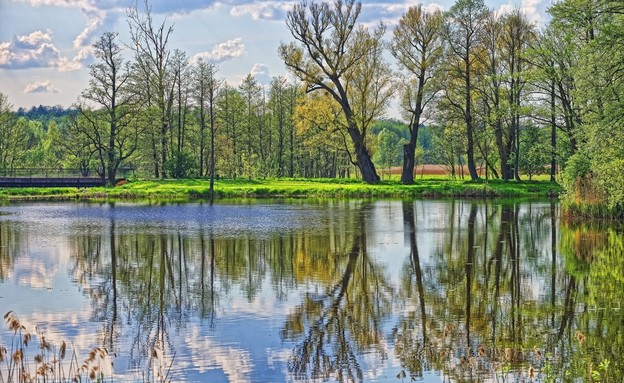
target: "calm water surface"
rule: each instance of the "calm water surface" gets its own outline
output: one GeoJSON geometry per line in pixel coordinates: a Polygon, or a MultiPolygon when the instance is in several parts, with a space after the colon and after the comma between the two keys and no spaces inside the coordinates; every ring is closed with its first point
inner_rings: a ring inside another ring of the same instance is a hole
{"type": "MultiPolygon", "coordinates": [[[[305,201],[202,204],[123,204],[37,203],[0,206],[0,310],[13,312],[34,340],[23,351],[33,361],[44,336],[54,353],[65,340],[80,364],[96,346],[108,350],[99,367],[114,381],[235,382],[350,381],[378,382],[421,381],[623,381],[624,372],[624,290],[623,231],[620,225],[567,223],[558,219],[558,206],[555,202],[495,203],[456,200],[420,201],[357,200],[320,202],[305,201]]],[[[5,325],[0,340],[7,349],[15,350],[17,337],[5,325]]]]}

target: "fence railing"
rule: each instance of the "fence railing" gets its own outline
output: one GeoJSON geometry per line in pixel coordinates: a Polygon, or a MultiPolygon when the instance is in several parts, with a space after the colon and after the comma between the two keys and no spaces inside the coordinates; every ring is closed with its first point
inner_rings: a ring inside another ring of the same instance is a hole
{"type": "MultiPolygon", "coordinates": [[[[100,175],[97,170],[91,169],[67,168],[60,168],[20,168],[0,169],[0,177],[21,178],[98,178],[100,175]]],[[[126,178],[134,175],[134,168],[125,167],[117,169],[116,178],[126,178]]]]}

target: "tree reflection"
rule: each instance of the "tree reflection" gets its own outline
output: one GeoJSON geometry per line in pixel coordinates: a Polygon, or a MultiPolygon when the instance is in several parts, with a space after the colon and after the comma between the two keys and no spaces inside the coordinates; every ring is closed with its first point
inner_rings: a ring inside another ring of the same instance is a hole
{"type": "Polygon", "coordinates": [[[324,272],[328,277],[319,285],[321,293],[309,293],[304,296],[301,304],[293,309],[287,319],[282,331],[282,339],[296,342],[289,361],[289,369],[297,379],[328,379],[333,376],[337,381],[363,381],[362,352],[374,352],[377,358],[386,359],[386,353],[381,326],[382,320],[388,317],[391,311],[392,298],[391,294],[392,290],[381,267],[368,257],[364,218],[368,207],[364,206],[361,210],[354,211],[351,244],[344,249],[336,251],[329,249],[324,253],[326,267],[324,272]]]}
{"type": "Polygon", "coordinates": [[[417,240],[417,234],[415,222],[415,211],[417,205],[410,201],[402,201],[403,226],[405,241],[409,246],[409,255],[408,264],[403,268],[404,272],[401,279],[401,297],[409,302],[412,307],[418,307],[418,309],[409,312],[398,324],[394,332],[395,352],[406,369],[410,372],[413,377],[421,377],[428,359],[435,362],[435,352],[433,352],[427,336],[427,311],[422,269],[417,240]],[[416,298],[418,302],[410,303],[416,298]],[[420,321],[420,330],[417,328],[420,321]]]}
{"type": "Polygon", "coordinates": [[[0,281],[4,281],[10,273],[13,268],[16,259],[23,255],[28,246],[27,242],[28,239],[21,236],[22,230],[14,224],[4,220],[0,220],[0,281]]]}
{"type": "Polygon", "coordinates": [[[546,248],[542,244],[551,242],[549,222],[520,227],[520,223],[529,220],[551,218],[544,209],[522,210],[518,204],[491,204],[475,202],[452,201],[447,209],[451,214],[443,234],[447,239],[439,241],[424,258],[433,262],[423,280],[421,252],[417,241],[419,230],[425,234],[434,223],[424,215],[420,216],[413,214],[420,202],[403,202],[404,232],[409,239],[410,259],[404,270],[400,296],[405,298],[418,297],[418,301],[408,307],[414,307],[399,319],[395,336],[395,351],[403,366],[414,377],[421,376],[426,369],[441,369],[450,380],[470,380],[502,375],[504,370],[520,374],[540,365],[537,356],[545,345],[541,336],[548,333],[550,326],[543,314],[551,311],[553,307],[543,307],[530,280],[540,277],[534,272],[545,268],[539,263],[552,257],[539,257],[538,250],[546,248]]]}
{"type": "MultiPolygon", "coordinates": [[[[282,232],[225,234],[206,224],[190,230],[114,220],[78,227],[69,238],[73,278],[92,302],[91,320],[100,323],[99,344],[114,352],[129,353],[129,369],[146,372],[150,381],[163,380],[176,353],[187,352],[191,341],[182,338],[199,323],[202,338],[218,337],[220,319],[232,314],[232,301],[255,309],[271,298],[288,313],[264,311],[261,316],[279,315],[281,343],[288,351],[287,366],[294,379],[367,381],[373,372],[396,368],[415,377],[424,377],[429,371],[441,371],[444,380],[457,381],[509,380],[533,381],[621,381],[624,377],[624,307],[623,227],[612,224],[587,224],[559,221],[557,203],[496,203],[473,200],[455,201],[329,201],[319,229],[282,232]],[[405,240],[386,248],[401,229],[405,240]],[[391,221],[386,228],[378,221],[391,221]],[[400,369],[391,361],[400,360],[400,369]]],[[[20,254],[27,253],[28,241],[16,227],[0,219],[0,256],[2,277],[8,275],[20,254]]],[[[172,380],[184,380],[185,365],[181,364],[172,380]]],[[[203,349],[193,360],[205,357],[203,349]]]]}

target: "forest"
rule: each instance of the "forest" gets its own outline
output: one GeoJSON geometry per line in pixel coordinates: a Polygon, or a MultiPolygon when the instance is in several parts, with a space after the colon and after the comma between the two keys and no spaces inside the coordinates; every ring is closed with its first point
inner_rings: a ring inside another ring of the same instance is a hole
{"type": "Polygon", "coordinates": [[[279,178],[284,177],[327,178],[358,177],[368,183],[379,183],[392,167],[399,169],[402,184],[415,183],[415,164],[444,164],[453,177],[466,177],[473,181],[500,179],[518,182],[537,174],[547,174],[566,189],[564,199],[571,211],[624,214],[624,100],[624,3],[618,0],[561,0],[550,7],[548,24],[538,27],[519,8],[505,14],[489,9],[483,0],[458,0],[446,11],[429,11],[423,5],[411,6],[396,25],[366,26],[358,21],[362,5],[354,0],[331,2],[300,2],[289,11],[285,21],[293,39],[281,44],[278,53],[292,77],[276,77],[265,87],[249,73],[240,84],[230,84],[219,76],[219,66],[211,61],[191,61],[187,54],[168,43],[174,28],[168,23],[155,20],[148,3],[128,9],[127,16],[131,43],[121,43],[116,32],[105,32],[93,47],[94,63],[89,66],[90,80],[72,107],[43,106],[14,110],[10,100],[0,92],[0,175],[8,175],[20,168],[78,169],[83,175],[96,174],[114,185],[120,168],[131,168],[138,178],[279,178]],[[391,103],[398,103],[402,121],[386,118],[391,103]]]}

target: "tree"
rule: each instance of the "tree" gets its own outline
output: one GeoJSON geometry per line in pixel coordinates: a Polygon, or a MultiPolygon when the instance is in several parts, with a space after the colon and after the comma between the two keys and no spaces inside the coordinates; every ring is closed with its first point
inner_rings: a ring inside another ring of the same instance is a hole
{"type": "Polygon", "coordinates": [[[519,162],[521,158],[520,147],[520,122],[522,111],[522,100],[525,86],[527,82],[525,74],[528,64],[526,57],[529,48],[536,35],[533,26],[520,10],[518,8],[501,20],[501,44],[502,58],[506,65],[508,73],[508,90],[509,116],[508,142],[506,144],[497,134],[497,142],[501,156],[501,170],[504,179],[511,179],[511,173],[508,162],[502,163],[503,155],[507,159],[509,155],[509,150],[513,142],[516,146],[512,149],[515,153],[513,172],[513,177],[519,181],[519,162]]]}
{"type": "Polygon", "coordinates": [[[245,100],[244,128],[246,145],[241,148],[245,149],[246,158],[250,161],[255,161],[262,160],[262,147],[267,144],[262,141],[262,115],[261,110],[263,102],[263,88],[250,73],[243,80],[239,87],[239,91],[245,100]]]}
{"type": "Polygon", "coordinates": [[[159,125],[158,149],[156,140],[153,141],[155,166],[155,177],[166,178],[165,164],[167,157],[167,138],[171,128],[172,107],[174,100],[175,83],[172,79],[170,56],[170,51],[168,47],[169,38],[173,30],[171,26],[167,27],[164,21],[160,26],[155,26],[149,5],[145,0],[145,16],[141,16],[136,3],[128,10],[128,19],[137,68],[140,72],[145,85],[143,96],[147,105],[153,106],[158,113],[159,125]]]}
{"type": "Polygon", "coordinates": [[[93,145],[99,159],[102,171],[100,175],[110,185],[114,185],[117,171],[121,163],[133,154],[137,147],[139,131],[138,126],[133,120],[135,115],[134,110],[136,106],[136,94],[132,91],[133,85],[130,80],[129,68],[122,58],[122,47],[115,42],[117,33],[105,32],[94,46],[94,55],[98,61],[90,66],[90,76],[89,87],[82,92],[82,98],[86,101],[96,105],[101,109],[93,110],[83,102],[78,107],[80,113],[88,123],[84,124],[69,125],[78,130],[93,145]]]}
{"type": "Polygon", "coordinates": [[[210,187],[210,193],[212,198],[214,187],[215,165],[215,104],[217,100],[218,90],[222,81],[216,78],[218,68],[216,64],[211,62],[206,62],[200,59],[195,66],[194,77],[195,84],[194,95],[199,108],[200,132],[200,144],[199,175],[204,176],[205,135],[206,125],[206,108],[207,108],[210,132],[210,158],[209,165],[210,187]]]}
{"type": "Polygon", "coordinates": [[[621,26],[624,19],[624,6],[621,1],[607,0],[602,1],[590,0],[567,0],[559,3],[551,9],[554,29],[566,38],[571,49],[570,55],[576,59],[576,65],[568,67],[568,73],[573,80],[574,87],[571,93],[576,106],[572,111],[576,112],[575,127],[577,150],[566,166],[566,187],[569,196],[580,197],[567,199],[582,204],[605,204],[610,212],[620,216],[624,215],[624,188],[622,184],[624,178],[621,171],[623,165],[624,125],[623,103],[621,95],[624,90],[624,81],[621,75],[624,71],[622,49],[624,45],[624,35],[621,31],[621,26]],[[572,11],[577,7],[581,8],[576,12],[572,11]],[[584,162],[589,166],[580,166],[584,162]]]}
{"type": "Polygon", "coordinates": [[[457,77],[463,81],[461,99],[457,101],[453,100],[452,104],[462,112],[466,128],[467,142],[467,164],[471,179],[476,181],[478,177],[474,155],[474,123],[472,94],[474,90],[473,78],[475,62],[477,57],[476,52],[482,37],[480,31],[489,13],[483,0],[457,0],[446,14],[446,23],[444,34],[448,48],[448,60],[452,77],[457,77]]]}
{"type": "Polygon", "coordinates": [[[185,52],[175,48],[172,58],[173,85],[175,91],[177,126],[176,152],[180,153],[184,151],[184,142],[187,119],[188,105],[190,89],[189,81],[190,77],[190,64],[185,52]]]}
{"type": "Polygon", "coordinates": [[[442,56],[443,47],[442,40],[443,14],[439,10],[428,14],[421,5],[410,7],[393,32],[393,39],[391,43],[391,49],[392,53],[402,67],[409,74],[403,85],[403,108],[410,116],[410,137],[408,142],[403,145],[403,168],[401,178],[401,183],[410,184],[414,181],[413,177],[415,162],[415,153],[419,129],[425,107],[437,92],[437,88],[430,85],[435,71],[442,56]]]}
{"type": "Polygon", "coordinates": [[[301,144],[302,158],[298,161],[303,177],[327,177],[331,178],[348,173],[347,162],[343,165],[343,159],[347,158],[347,153],[350,148],[350,143],[345,131],[339,127],[344,125],[344,114],[338,104],[327,94],[317,92],[304,96],[297,105],[294,115],[298,140],[301,144]]]}
{"type": "Polygon", "coordinates": [[[26,150],[26,145],[28,137],[28,122],[23,118],[17,119],[15,115],[12,111],[12,106],[9,102],[8,97],[0,92],[0,174],[5,173],[13,169],[14,165],[22,156],[26,150]]]}
{"type": "Polygon", "coordinates": [[[385,77],[387,67],[381,58],[381,47],[380,40],[385,28],[381,26],[370,33],[362,26],[355,27],[361,8],[361,2],[336,0],[334,4],[301,2],[288,12],[286,24],[297,43],[281,44],[279,52],[288,69],[304,82],[308,92],[323,91],[329,94],[341,107],[346,123],[345,129],[353,144],[355,155],[353,162],[360,170],[364,181],[370,183],[377,183],[379,178],[366,144],[366,123],[371,121],[370,116],[380,113],[384,105],[385,88],[388,84],[378,76],[385,77]],[[378,92],[362,93],[354,95],[352,91],[355,87],[362,90],[366,85],[378,88],[378,92]],[[370,108],[357,110],[358,104],[365,102],[370,108]],[[379,98],[374,102],[369,102],[368,97],[379,98]],[[367,99],[354,100],[358,96],[367,99]],[[355,86],[354,81],[358,81],[360,86],[355,86]]]}
{"type": "Polygon", "coordinates": [[[290,84],[285,77],[280,76],[274,78],[270,85],[268,106],[271,114],[271,123],[277,137],[275,159],[275,170],[277,177],[282,177],[286,175],[293,176],[294,171],[287,171],[288,167],[288,159],[290,154],[291,168],[294,160],[293,145],[294,131],[295,131],[293,118],[294,108],[298,91],[296,84],[290,84]]]}
{"type": "Polygon", "coordinates": [[[80,124],[86,124],[85,119],[79,114],[67,115],[63,122],[63,131],[61,136],[56,144],[62,147],[65,154],[64,159],[67,164],[78,168],[82,176],[89,176],[90,170],[99,166],[91,161],[97,162],[93,158],[97,151],[92,142],[86,138],[82,131],[80,124]]]}
{"type": "Polygon", "coordinates": [[[550,159],[550,151],[548,146],[550,144],[539,127],[531,126],[527,126],[522,131],[522,138],[520,144],[523,155],[517,161],[521,170],[529,176],[529,180],[531,180],[533,175],[539,174],[545,172],[547,163],[550,159]]]}
{"type": "Polygon", "coordinates": [[[227,176],[235,178],[242,174],[242,156],[243,148],[241,127],[243,126],[245,113],[245,101],[238,89],[227,84],[220,89],[217,99],[216,122],[222,135],[223,143],[220,147],[220,154],[219,159],[221,164],[220,168],[224,171],[227,176]]]}
{"type": "Polygon", "coordinates": [[[383,129],[377,137],[377,144],[374,158],[377,164],[386,169],[399,164],[401,155],[400,150],[401,138],[387,129],[383,129]]]}

